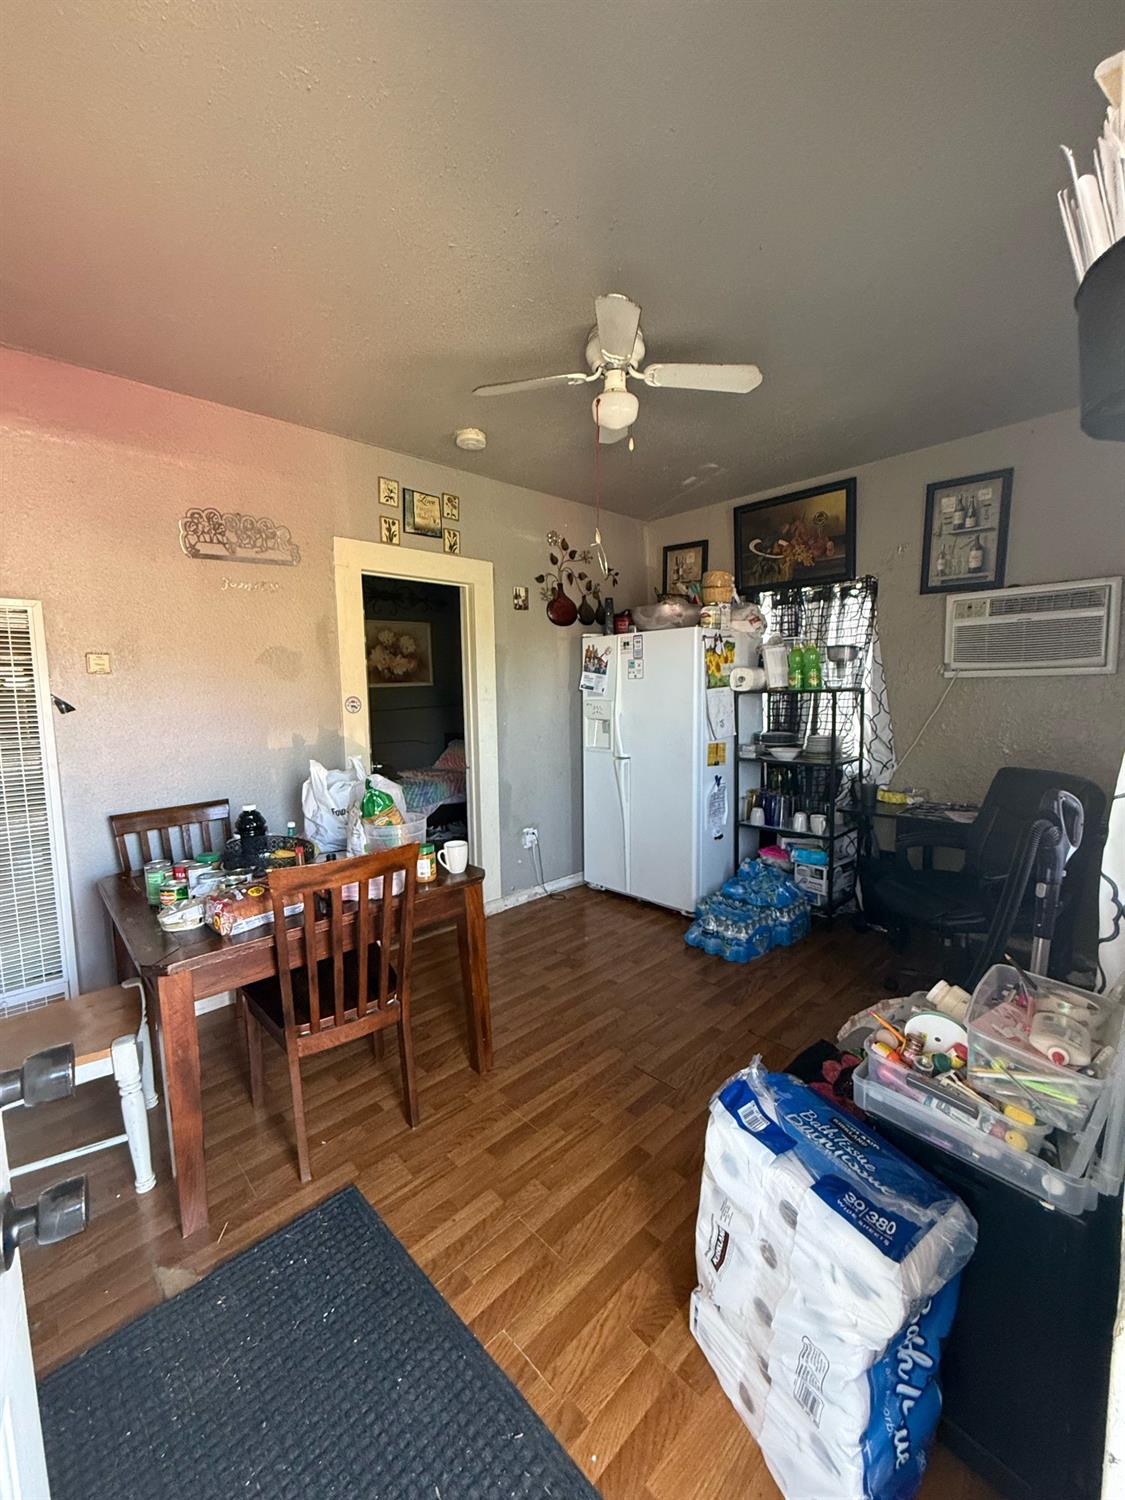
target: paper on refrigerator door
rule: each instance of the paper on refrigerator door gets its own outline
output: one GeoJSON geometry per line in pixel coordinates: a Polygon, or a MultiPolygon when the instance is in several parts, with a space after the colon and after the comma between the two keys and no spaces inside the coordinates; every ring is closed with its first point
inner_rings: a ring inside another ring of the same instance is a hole
{"type": "Polygon", "coordinates": [[[596,697],[605,696],[607,691],[608,665],[612,648],[611,644],[603,646],[590,642],[584,647],[580,686],[582,691],[596,697]]]}
{"type": "Polygon", "coordinates": [[[705,818],[708,835],[715,840],[722,839],[725,835],[729,812],[729,800],[727,784],[724,776],[716,774],[707,787],[706,796],[705,818]]]}
{"type": "Polygon", "coordinates": [[[735,733],[735,706],[733,689],[728,686],[708,688],[706,692],[706,710],[710,739],[719,740],[732,738],[735,733]]]}

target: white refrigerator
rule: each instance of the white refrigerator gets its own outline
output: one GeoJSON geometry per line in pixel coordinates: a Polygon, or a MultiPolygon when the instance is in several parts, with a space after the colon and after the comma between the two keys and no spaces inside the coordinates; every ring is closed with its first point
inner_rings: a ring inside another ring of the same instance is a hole
{"type": "MultiPolygon", "coordinates": [[[[741,633],[682,628],[614,636],[583,636],[582,707],[584,875],[585,883],[688,913],[733,872],[737,859],[738,784],[735,697],[729,687],[730,666],[747,664],[746,638],[741,633]]],[[[760,725],[760,696],[743,694],[741,732],[744,743],[760,725]]]]}

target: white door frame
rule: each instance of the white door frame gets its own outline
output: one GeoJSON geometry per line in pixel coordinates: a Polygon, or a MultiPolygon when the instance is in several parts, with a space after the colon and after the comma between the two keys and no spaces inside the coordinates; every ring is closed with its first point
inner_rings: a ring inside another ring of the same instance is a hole
{"type": "Polygon", "coordinates": [[[469,827],[471,858],[485,869],[484,894],[485,902],[498,900],[501,894],[500,833],[494,597],[494,571],[491,562],[336,536],[334,548],[341,698],[341,718],[346,757],[358,753],[369,763],[371,745],[362,578],[364,574],[456,586],[461,595],[463,681],[469,827]]]}

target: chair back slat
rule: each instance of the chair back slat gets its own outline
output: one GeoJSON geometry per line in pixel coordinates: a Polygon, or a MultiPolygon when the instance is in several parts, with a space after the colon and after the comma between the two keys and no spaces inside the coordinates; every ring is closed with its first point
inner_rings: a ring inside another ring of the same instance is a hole
{"type": "MultiPolygon", "coordinates": [[[[305,929],[305,979],[309,989],[309,1028],[317,1033],[321,1028],[321,981],[320,956],[317,950],[317,892],[306,889],[302,894],[302,925],[305,929]]],[[[282,903],[282,921],[285,921],[285,911],[282,903]]],[[[275,933],[278,919],[275,914],[275,933]]],[[[275,913],[278,908],[275,902],[275,913]]]]}
{"type": "Polygon", "coordinates": [[[344,1022],[345,1003],[344,986],[344,943],[342,886],[333,886],[330,891],[330,924],[333,973],[334,1019],[336,1026],[342,1026],[344,1022]]]}
{"type": "Polygon", "coordinates": [[[356,946],[357,956],[357,1010],[360,1018],[367,1014],[370,983],[369,963],[370,959],[371,925],[369,881],[358,881],[357,886],[356,946]]]}
{"type": "Polygon", "coordinates": [[[193,831],[198,831],[199,848],[214,849],[214,829],[220,829],[222,844],[230,837],[230,813],[228,801],[209,801],[114,815],[109,818],[120,872],[126,874],[143,867],[153,856],[153,840],[156,835],[161,857],[171,860],[192,858],[197,851],[193,842],[193,831]],[[130,840],[134,838],[140,861],[133,863],[130,840]]]}
{"type": "MultiPolygon", "coordinates": [[[[379,976],[378,992],[380,1006],[384,1008],[388,1005],[390,985],[389,981],[390,965],[390,956],[393,936],[394,916],[394,899],[387,899],[389,895],[388,884],[390,877],[384,877],[384,898],[381,904],[380,927],[379,976]]],[[[404,887],[403,895],[407,895],[404,887]]],[[[414,868],[416,876],[416,861],[414,868]]]]}
{"type": "Polygon", "coordinates": [[[397,958],[400,998],[410,959],[419,846],[415,844],[352,858],[270,872],[276,960],[280,979],[286,1030],[297,1028],[292,992],[292,956],[283,907],[303,899],[303,952],[297,966],[305,967],[309,1000],[309,1032],[320,1032],[326,1019],[321,1000],[318,971],[317,895],[328,896],[327,950],[322,956],[330,960],[334,991],[332,1017],[333,1028],[346,1029],[350,1013],[345,1007],[345,955],[348,921],[355,921],[354,939],[357,950],[358,988],[354,1000],[355,1019],[363,1019],[369,1012],[371,943],[372,932],[370,882],[382,880],[382,894],[373,900],[381,907],[376,923],[380,938],[378,1004],[383,1008],[389,1001],[392,947],[395,929],[395,883],[402,887],[397,958]],[[345,910],[344,887],[357,886],[354,917],[350,900],[345,910]]]}

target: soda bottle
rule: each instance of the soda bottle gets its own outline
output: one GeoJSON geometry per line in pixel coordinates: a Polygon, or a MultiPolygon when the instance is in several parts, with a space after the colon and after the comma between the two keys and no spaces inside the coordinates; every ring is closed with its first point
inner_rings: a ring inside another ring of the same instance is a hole
{"type": "Polygon", "coordinates": [[[804,666],[804,657],[801,643],[796,641],[790,647],[787,660],[788,670],[788,688],[792,691],[799,691],[803,688],[804,666]]]}
{"type": "Polygon", "coordinates": [[[814,642],[810,641],[805,645],[803,653],[803,685],[806,690],[816,691],[821,689],[823,684],[822,669],[819,646],[814,642]]]}
{"type": "Polygon", "coordinates": [[[269,831],[264,817],[254,804],[250,804],[243,807],[235,825],[236,832],[244,839],[251,839],[263,837],[269,831]]]}

